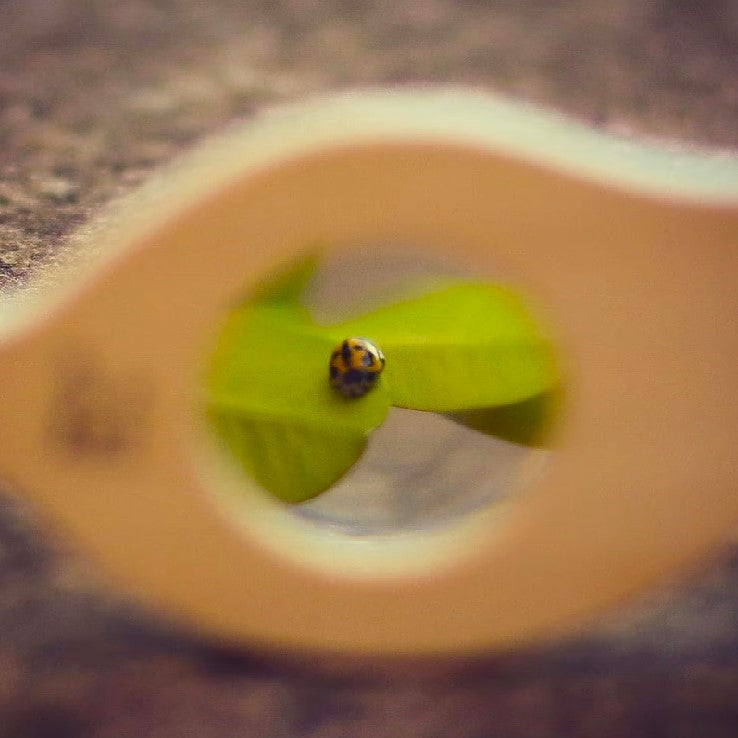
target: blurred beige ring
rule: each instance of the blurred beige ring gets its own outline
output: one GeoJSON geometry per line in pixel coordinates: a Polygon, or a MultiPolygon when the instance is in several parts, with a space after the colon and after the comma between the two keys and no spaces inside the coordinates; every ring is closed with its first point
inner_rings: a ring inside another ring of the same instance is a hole
{"type": "Polygon", "coordinates": [[[627,596],[724,541],[738,522],[737,414],[738,384],[738,163],[734,157],[677,154],[608,138],[585,128],[476,93],[449,91],[362,92],[311,102],[269,114],[204,146],[99,220],[82,240],[104,252],[94,265],[78,269],[71,283],[5,310],[0,362],[3,421],[0,431],[0,468],[11,485],[101,563],[122,586],[212,635],[261,646],[359,653],[468,653],[504,647],[572,628],[586,616],[627,596]],[[567,380],[567,399],[549,471],[501,515],[481,513],[439,534],[357,544],[307,531],[257,490],[245,490],[240,513],[233,504],[228,469],[220,466],[204,428],[198,386],[202,365],[225,307],[245,288],[316,240],[338,249],[363,244],[413,244],[486,270],[501,265],[546,307],[558,334],[567,380]],[[83,412],[100,414],[101,429],[74,426],[83,412]]]}

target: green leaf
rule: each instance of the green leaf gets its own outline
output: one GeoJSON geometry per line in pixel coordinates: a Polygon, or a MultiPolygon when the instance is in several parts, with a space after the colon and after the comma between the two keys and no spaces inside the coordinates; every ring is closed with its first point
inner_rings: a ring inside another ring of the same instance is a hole
{"type": "Polygon", "coordinates": [[[348,335],[365,336],[373,341],[383,350],[387,361],[384,373],[393,405],[420,410],[450,412],[518,403],[547,391],[556,383],[557,372],[550,344],[543,338],[518,295],[505,287],[481,283],[457,283],[418,297],[382,307],[357,319],[329,327],[335,340],[348,335]]]}
{"type": "Polygon", "coordinates": [[[264,488],[285,502],[298,503],[311,498],[333,485],[360,457],[366,445],[366,435],[341,430],[332,433],[320,428],[301,425],[298,418],[285,419],[262,417],[219,409],[211,413],[211,419],[230,451],[240,462],[246,472],[264,488]]]}
{"type": "Polygon", "coordinates": [[[300,298],[305,288],[313,276],[318,264],[318,259],[314,254],[310,254],[297,261],[270,281],[261,284],[253,294],[249,296],[247,304],[262,304],[271,303],[294,307],[300,305],[300,298]]]}
{"type": "Polygon", "coordinates": [[[382,422],[389,408],[389,397],[381,382],[371,393],[355,401],[345,399],[331,390],[327,382],[328,361],[333,345],[331,338],[317,329],[290,305],[269,301],[248,304],[231,314],[220,336],[207,381],[207,400],[210,416],[225,443],[240,461],[247,472],[268,490],[285,501],[298,502],[317,495],[339,479],[362,453],[368,433],[382,422]]]}
{"type": "Polygon", "coordinates": [[[496,407],[463,411],[446,415],[451,419],[474,430],[525,446],[538,447],[546,447],[550,428],[561,404],[561,393],[554,390],[533,397],[518,403],[496,407]]]}
{"type": "Polygon", "coordinates": [[[279,499],[293,503],[310,499],[334,484],[363,453],[369,433],[383,422],[390,405],[449,413],[454,420],[478,430],[529,445],[538,444],[537,430],[544,427],[557,374],[551,347],[537,329],[519,296],[508,288],[482,283],[435,283],[427,293],[390,304],[346,322],[325,326],[316,325],[300,298],[315,269],[317,259],[310,257],[296,264],[258,290],[230,314],[219,338],[206,383],[208,412],[217,433],[250,476],[279,499]],[[371,338],[384,352],[388,363],[375,388],[359,399],[344,399],[328,386],[328,361],[335,344],[350,336],[371,338]]]}

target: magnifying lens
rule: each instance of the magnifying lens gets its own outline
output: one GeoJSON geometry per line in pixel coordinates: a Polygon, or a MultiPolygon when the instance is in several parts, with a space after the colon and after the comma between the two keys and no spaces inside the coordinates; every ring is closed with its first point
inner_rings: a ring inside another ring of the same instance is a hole
{"type": "Polygon", "coordinates": [[[55,287],[4,307],[0,348],[0,471],[10,485],[100,564],[121,587],[212,636],[266,647],[377,654],[461,654],[503,648],[565,631],[726,541],[738,521],[738,457],[735,452],[738,390],[738,159],[728,156],[675,153],[608,137],[555,117],[472,92],[446,91],[368,91],[322,99],[275,111],[207,143],[98,219],[78,240],[98,257],[68,271],[55,287]],[[380,262],[399,243],[488,275],[503,265],[507,275],[545,308],[564,367],[566,390],[547,470],[503,510],[484,509],[433,530],[394,536],[345,537],[304,523],[221,460],[202,408],[202,374],[218,328],[232,302],[317,242],[333,257],[369,247],[380,262]]]}

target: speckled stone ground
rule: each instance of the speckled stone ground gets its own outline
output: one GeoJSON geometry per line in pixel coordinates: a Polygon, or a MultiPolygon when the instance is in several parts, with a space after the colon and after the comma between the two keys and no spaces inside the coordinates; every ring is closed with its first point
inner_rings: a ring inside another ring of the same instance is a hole
{"type": "MultiPolygon", "coordinates": [[[[192,143],[268,105],[323,90],[386,83],[466,83],[551,107],[620,135],[660,139],[677,146],[708,145],[738,150],[738,6],[731,0],[516,0],[489,2],[438,0],[331,0],[164,1],[28,0],[0,3],[0,283],[5,290],[24,284],[39,266],[64,254],[66,234],[192,143]]],[[[502,657],[481,658],[470,665],[435,667],[306,664],[222,649],[175,630],[110,591],[90,566],[40,530],[30,511],[8,500],[0,502],[0,738],[63,738],[287,736],[451,737],[522,736],[734,736],[738,728],[738,553],[731,547],[681,585],[661,590],[606,617],[575,638],[502,657]]]]}

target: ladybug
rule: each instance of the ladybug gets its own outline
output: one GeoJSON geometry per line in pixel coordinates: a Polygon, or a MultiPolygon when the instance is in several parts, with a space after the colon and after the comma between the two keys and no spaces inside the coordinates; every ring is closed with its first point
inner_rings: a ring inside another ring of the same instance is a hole
{"type": "Polygon", "coordinates": [[[355,398],[363,396],[374,386],[385,365],[385,359],[380,349],[367,339],[354,337],[346,339],[333,350],[331,354],[329,369],[329,380],[332,387],[346,397],[355,398]]]}

